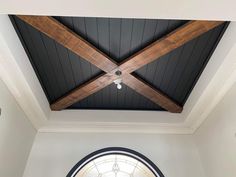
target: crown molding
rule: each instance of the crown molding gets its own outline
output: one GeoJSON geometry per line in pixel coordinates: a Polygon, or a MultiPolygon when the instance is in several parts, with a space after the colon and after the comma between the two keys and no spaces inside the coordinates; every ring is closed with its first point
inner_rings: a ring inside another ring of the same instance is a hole
{"type": "Polygon", "coordinates": [[[52,133],[63,132],[69,133],[67,132],[73,133],[77,132],[94,133],[135,133],[156,134],[191,134],[195,131],[190,127],[184,127],[182,123],[178,124],[174,124],[156,123],[143,123],[125,122],[127,123],[121,122],[77,122],[79,121],[73,122],[63,122],[55,121],[57,122],[49,121],[47,125],[42,127],[37,131],[42,132],[48,132],[52,133]]]}
{"type": "Polygon", "coordinates": [[[225,33],[215,52],[212,56],[191,94],[184,107],[184,111],[180,114],[175,114],[166,112],[144,111],[101,111],[75,110],[77,111],[68,110],[57,112],[50,110],[49,105],[34,71],[25,52],[7,15],[0,15],[0,21],[2,25],[0,29],[0,76],[11,92],[14,97],[36,129],[40,132],[107,132],[130,133],[155,133],[178,134],[192,134],[201,124],[207,117],[235,82],[236,78],[236,23],[231,23],[225,33]]]}

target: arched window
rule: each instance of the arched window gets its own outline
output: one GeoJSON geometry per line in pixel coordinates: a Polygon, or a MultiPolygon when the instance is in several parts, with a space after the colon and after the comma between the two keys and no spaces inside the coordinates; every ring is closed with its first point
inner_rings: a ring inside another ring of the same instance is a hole
{"type": "Polygon", "coordinates": [[[112,148],[107,148],[99,150],[90,154],[77,163],[72,169],[66,177],[164,177],[164,176],[155,164],[143,155],[135,151],[125,148],[116,147],[112,148]]]}

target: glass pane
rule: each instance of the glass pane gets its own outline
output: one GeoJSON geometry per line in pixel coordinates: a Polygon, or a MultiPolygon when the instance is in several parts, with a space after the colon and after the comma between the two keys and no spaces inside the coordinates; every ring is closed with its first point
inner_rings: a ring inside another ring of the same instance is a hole
{"type": "Polygon", "coordinates": [[[100,157],[92,161],[91,161],[87,164],[77,173],[76,177],[155,177],[155,176],[149,168],[139,161],[135,159],[125,155],[106,155],[101,157],[100,157]]]}

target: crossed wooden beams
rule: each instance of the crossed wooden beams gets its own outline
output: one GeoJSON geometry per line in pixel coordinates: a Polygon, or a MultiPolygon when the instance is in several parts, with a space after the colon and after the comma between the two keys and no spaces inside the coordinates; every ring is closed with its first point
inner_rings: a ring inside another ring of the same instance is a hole
{"type": "Polygon", "coordinates": [[[83,99],[109,85],[120,76],[122,78],[123,83],[168,111],[175,113],[180,113],[183,108],[174,101],[159,90],[154,88],[138,78],[130,74],[134,71],[179,47],[191,40],[210,30],[223,23],[222,21],[191,21],[177,29],[138,52],[124,61],[118,64],[108,56],[89,43],[52,17],[42,16],[18,16],[19,18],[45,34],[86,60],[105,72],[105,73],[76,88],[68,94],[60,98],[51,105],[51,110],[61,110],[83,99]],[[119,76],[115,75],[116,71],[121,71],[122,75],[119,76]]]}

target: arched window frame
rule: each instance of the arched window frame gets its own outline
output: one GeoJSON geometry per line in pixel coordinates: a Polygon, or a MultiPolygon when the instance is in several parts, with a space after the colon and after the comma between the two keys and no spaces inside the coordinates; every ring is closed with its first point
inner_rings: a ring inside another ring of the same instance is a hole
{"type": "Polygon", "coordinates": [[[151,170],[153,174],[157,177],[164,177],[163,173],[160,170],[152,161],[145,156],[138,152],[127,148],[119,147],[108,147],[110,148],[106,148],[98,150],[88,155],[79,161],[70,171],[66,177],[75,177],[78,172],[87,164],[91,161],[100,157],[107,155],[123,155],[128,156],[135,159],[144,164],[147,168],[151,170]]]}

